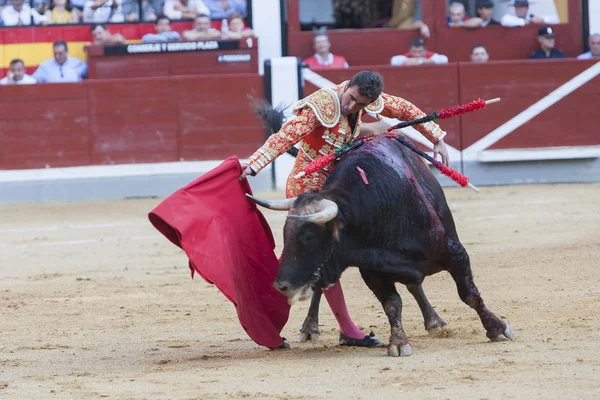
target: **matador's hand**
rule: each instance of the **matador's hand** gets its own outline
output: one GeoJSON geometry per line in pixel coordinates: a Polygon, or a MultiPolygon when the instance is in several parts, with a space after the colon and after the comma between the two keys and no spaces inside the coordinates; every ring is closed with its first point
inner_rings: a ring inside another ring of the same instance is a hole
{"type": "Polygon", "coordinates": [[[444,165],[449,166],[450,163],[448,151],[447,147],[443,139],[440,139],[437,144],[434,145],[434,151],[433,158],[436,159],[438,154],[441,156],[442,162],[444,165]]]}
{"type": "Polygon", "coordinates": [[[243,180],[245,178],[249,175],[254,175],[254,171],[253,170],[249,165],[243,164],[242,163],[243,168],[244,166],[245,168],[243,172],[239,178],[239,180],[243,180]]]}

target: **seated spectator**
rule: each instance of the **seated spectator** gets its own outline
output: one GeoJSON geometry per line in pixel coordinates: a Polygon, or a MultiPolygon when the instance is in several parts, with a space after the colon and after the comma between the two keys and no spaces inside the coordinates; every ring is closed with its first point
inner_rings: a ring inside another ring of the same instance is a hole
{"type": "Polygon", "coordinates": [[[164,7],[164,14],[172,20],[189,19],[194,19],[197,14],[205,14],[210,16],[210,12],[209,9],[202,0],[166,0],[164,7]]]}
{"type": "Polygon", "coordinates": [[[542,59],[561,58],[565,58],[565,55],[562,51],[555,48],[555,34],[552,28],[548,26],[544,26],[538,30],[538,42],[540,43],[540,47],[532,53],[529,57],[531,59],[542,59]]]}
{"type": "Polygon", "coordinates": [[[114,23],[124,22],[125,21],[122,9],[119,3],[119,0],[87,0],[85,3],[83,13],[83,23],[105,23],[109,22],[114,23]]]}
{"type": "Polygon", "coordinates": [[[50,9],[45,11],[45,15],[47,19],[47,24],[64,24],[77,23],[78,21],[77,17],[75,13],[71,13],[71,7],[68,0],[52,0],[51,4],[50,9]]]}
{"type": "Polygon", "coordinates": [[[320,30],[315,33],[313,40],[313,47],[315,51],[314,55],[303,60],[303,63],[307,65],[311,70],[334,69],[348,68],[349,66],[346,60],[343,56],[339,56],[335,55],[330,52],[331,43],[327,34],[324,30],[320,30]]]}
{"type": "Polygon", "coordinates": [[[524,26],[530,24],[559,24],[560,22],[557,16],[535,16],[529,13],[529,4],[528,0],[515,0],[514,5],[514,15],[508,13],[503,16],[501,20],[501,25],[507,27],[513,27],[524,26]]]}
{"type": "Polygon", "coordinates": [[[242,18],[246,18],[247,14],[247,0],[204,0],[209,10],[208,15],[209,13],[213,20],[220,20],[228,18],[231,14],[236,13],[240,13],[242,16],[242,18]]]}
{"type": "Polygon", "coordinates": [[[456,2],[452,2],[449,7],[449,16],[447,20],[448,26],[453,27],[459,27],[463,25],[467,20],[465,9],[465,7],[462,3],[456,2]]]}
{"type": "Polygon", "coordinates": [[[422,0],[393,0],[392,11],[392,16],[385,25],[387,27],[401,29],[419,29],[421,35],[428,38],[430,37],[430,28],[422,21],[422,0]]]}
{"type": "MultiPolygon", "coordinates": [[[[139,3],[136,1],[126,1],[123,5],[123,14],[127,22],[135,22],[140,21],[140,12],[139,3]]],[[[156,21],[157,15],[156,9],[154,7],[148,0],[142,0],[141,8],[142,18],[143,21],[156,21]]]]}
{"type": "Polygon", "coordinates": [[[37,10],[31,8],[30,4],[25,4],[24,0],[11,0],[11,4],[3,8],[0,12],[0,18],[3,22],[4,26],[27,26],[32,24],[32,20],[35,25],[44,25],[47,23],[47,19],[45,15],[41,15],[37,10]]]}
{"type": "Polygon", "coordinates": [[[33,75],[38,83],[58,83],[77,82],[82,80],[87,74],[87,64],[80,59],[68,56],[68,47],[65,41],[60,40],[53,43],[54,58],[41,63],[33,75]]]}
{"type": "Polygon", "coordinates": [[[222,39],[238,39],[255,36],[252,29],[248,27],[245,27],[243,16],[239,13],[231,13],[227,19],[228,23],[228,29],[222,31],[222,39]]]}
{"type": "Polygon", "coordinates": [[[402,55],[393,56],[391,60],[391,65],[396,66],[405,66],[427,64],[447,64],[448,60],[447,56],[432,52],[427,50],[423,38],[416,38],[411,40],[410,47],[410,51],[402,55]]]}
{"type": "Polygon", "coordinates": [[[480,28],[485,27],[489,25],[500,25],[500,23],[492,18],[493,12],[494,3],[490,0],[481,0],[477,2],[477,9],[478,17],[474,17],[467,20],[458,26],[469,29],[480,28]]]}
{"type": "Polygon", "coordinates": [[[25,74],[25,67],[23,61],[19,59],[15,59],[10,62],[9,71],[6,77],[0,80],[0,85],[23,84],[36,84],[36,79],[29,75],[25,74]]]}
{"type": "Polygon", "coordinates": [[[95,24],[91,26],[90,31],[94,39],[93,43],[106,45],[113,44],[125,44],[126,42],[125,38],[120,34],[111,34],[108,30],[105,25],[101,24],[95,24]]]}
{"type": "Polygon", "coordinates": [[[163,15],[159,15],[157,19],[155,24],[156,34],[147,34],[142,37],[142,43],[151,43],[172,41],[176,41],[180,39],[180,34],[177,32],[171,30],[171,20],[167,16],[163,15]]]}
{"type": "Polygon", "coordinates": [[[182,34],[182,39],[189,41],[202,40],[220,38],[222,33],[217,29],[211,28],[211,21],[208,15],[204,14],[198,14],[195,19],[192,30],[184,31],[182,34]]]}
{"type": "Polygon", "coordinates": [[[480,44],[476,44],[472,49],[471,56],[471,61],[474,63],[484,63],[488,62],[489,58],[489,55],[487,49],[484,45],[480,44]]]}
{"type": "Polygon", "coordinates": [[[600,57],[600,33],[596,33],[589,36],[588,40],[588,44],[590,49],[591,50],[578,56],[577,59],[589,59],[593,58],[600,57]]]}

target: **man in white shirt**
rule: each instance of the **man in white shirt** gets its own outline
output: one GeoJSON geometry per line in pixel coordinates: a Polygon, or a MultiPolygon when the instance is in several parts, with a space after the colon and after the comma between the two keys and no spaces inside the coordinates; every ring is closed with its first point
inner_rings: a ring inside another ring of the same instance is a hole
{"type": "Polygon", "coordinates": [[[83,13],[83,23],[105,23],[109,22],[114,23],[120,23],[125,22],[125,20],[121,5],[118,0],[89,0],[85,2],[83,13]]]}
{"type": "Polygon", "coordinates": [[[10,64],[8,76],[0,80],[0,85],[23,84],[36,84],[36,79],[25,73],[25,67],[23,61],[19,59],[15,59],[10,62],[10,64]]]}
{"type": "Polygon", "coordinates": [[[164,7],[164,14],[172,20],[189,19],[194,19],[198,14],[202,14],[210,16],[210,12],[209,9],[202,0],[166,0],[164,7]]]}
{"type": "Polygon", "coordinates": [[[529,13],[529,4],[528,0],[515,0],[514,4],[515,15],[507,14],[504,15],[501,20],[501,25],[507,27],[517,27],[532,24],[559,24],[561,20],[556,16],[539,16],[529,13]]]}
{"type": "Polygon", "coordinates": [[[590,35],[588,41],[588,45],[591,50],[578,56],[577,59],[587,59],[596,58],[600,57],[600,33],[595,33],[590,35]]]}
{"type": "Polygon", "coordinates": [[[87,64],[78,58],[68,56],[68,47],[65,41],[55,41],[53,45],[54,58],[41,63],[33,75],[38,83],[56,83],[79,82],[87,75],[87,64]]]}
{"type": "Polygon", "coordinates": [[[447,56],[432,52],[427,50],[423,38],[416,38],[411,40],[409,52],[402,55],[393,56],[391,60],[391,65],[396,66],[422,65],[423,64],[447,64],[449,60],[447,56]]]}
{"type": "Polygon", "coordinates": [[[11,0],[11,5],[4,7],[0,13],[0,18],[3,22],[5,26],[24,26],[31,25],[33,18],[33,23],[36,25],[45,25],[47,21],[47,17],[38,13],[35,9],[31,9],[30,5],[24,3],[24,0],[11,0]]]}

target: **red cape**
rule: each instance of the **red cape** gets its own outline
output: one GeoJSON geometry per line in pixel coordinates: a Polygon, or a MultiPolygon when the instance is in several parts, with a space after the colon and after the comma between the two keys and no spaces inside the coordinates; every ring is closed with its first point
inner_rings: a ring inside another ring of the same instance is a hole
{"type": "Polygon", "coordinates": [[[169,196],[149,213],[149,218],[154,227],[187,254],[193,278],[194,270],[208,282],[215,285],[235,306],[241,324],[247,333],[257,344],[273,349],[284,344],[280,333],[287,321],[290,309],[286,297],[272,287],[278,271],[278,261],[274,253],[275,243],[269,225],[254,203],[246,198],[245,193],[253,194],[247,180],[239,181],[242,170],[237,157],[230,157],[217,167],[169,196]]]}

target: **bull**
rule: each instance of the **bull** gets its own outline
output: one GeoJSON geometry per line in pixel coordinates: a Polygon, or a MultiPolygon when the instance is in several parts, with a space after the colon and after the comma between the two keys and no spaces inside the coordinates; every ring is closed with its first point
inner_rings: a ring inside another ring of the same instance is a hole
{"type": "MultiPolygon", "coordinates": [[[[511,327],[487,308],[474,282],[468,254],[458,237],[454,221],[442,188],[432,172],[417,155],[392,138],[379,136],[341,157],[319,191],[303,193],[294,199],[267,201],[248,195],[254,202],[269,209],[287,210],[288,214],[284,229],[284,247],[274,287],[288,297],[290,304],[310,297],[314,291],[326,288],[339,280],[345,269],[357,266],[364,282],[379,300],[392,328],[387,348],[388,356],[406,356],[412,354],[412,348],[402,326],[402,301],[394,283],[405,284],[417,300],[424,316],[426,329],[429,325],[435,330],[445,325],[429,304],[423,293],[421,285],[425,277],[446,270],[455,282],[461,300],[476,311],[489,339],[495,341],[514,339],[515,335],[511,327]]],[[[315,326],[309,313],[304,328],[315,326]]],[[[318,296],[314,296],[311,308],[314,317],[314,304],[318,308],[318,296]]]]}

